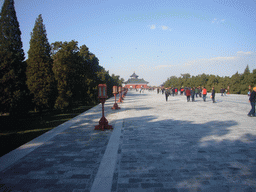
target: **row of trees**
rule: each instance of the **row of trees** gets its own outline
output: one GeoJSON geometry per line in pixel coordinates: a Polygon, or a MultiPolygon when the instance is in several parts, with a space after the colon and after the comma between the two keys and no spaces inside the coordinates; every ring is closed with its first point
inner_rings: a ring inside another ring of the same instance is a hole
{"type": "Polygon", "coordinates": [[[202,74],[195,76],[191,76],[189,73],[183,74],[182,73],[180,77],[172,76],[165,81],[164,84],[165,87],[195,87],[202,86],[206,87],[207,90],[212,90],[210,89],[214,86],[216,91],[219,92],[221,88],[225,88],[226,90],[229,85],[230,90],[229,88],[230,93],[239,94],[247,94],[249,89],[249,85],[254,86],[256,86],[256,69],[255,69],[251,72],[250,72],[248,64],[247,66],[242,74],[236,73],[230,77],[228,76],[223,77],[212,75],[202,74]]]}
{"type": "Polygon", "coordinates": [[[30,41],[30,48],[28,52],[28,58],[25,62],[24,52],[22,48],[21,33],[14,6],[14,0],[5,0],[0,15],[0,62],[1,66],[0,71],[0,113],[20,114],[26,112],[31,109],[35,109],[41,111],[44,109],[66,109],[72,106],[78,102],[82,102],[83,104],[98,103],[97,94],[97,86],[101,83],[106,83],[108,87],[108,97],[112,96],[112,91],[111,89],[113,85],[121,85],[124,80],[114,74],[110,75],[103,67],[99,65],[99,60],[94,54],[90,52],[88,47],[85,45],[78,47],[78,42],[73,40],[69,42],[55,42],[50,45],[48,41],[45,27],[43,23],[42,15],[39,15],[35,22],[30,41]]]}

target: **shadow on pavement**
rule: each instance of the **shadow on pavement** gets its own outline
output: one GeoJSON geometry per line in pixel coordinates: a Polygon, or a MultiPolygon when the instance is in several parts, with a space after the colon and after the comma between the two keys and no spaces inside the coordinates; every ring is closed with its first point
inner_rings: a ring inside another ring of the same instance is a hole
{"type": "Polygon", "coordinates": [[[202,124],[195,124],[191,121],[167,120],[159,121],[155,116],[143,116],[138,118],[128,118],[124,119],[124,123],[122,139],[119,149],[120,153],[118,159],[118,163],[115,171],[112,191],[124,191],[128,189],[138,191],[176,191],[180,190],[197,191],[252,191],[256,189],[256,163],[255,159],[256,155],[256,136],[251,134],[246,134],[239,138],[235,137],[232,130],[232,126],[237,125],[237,121],[213,121],[202,124]]]}

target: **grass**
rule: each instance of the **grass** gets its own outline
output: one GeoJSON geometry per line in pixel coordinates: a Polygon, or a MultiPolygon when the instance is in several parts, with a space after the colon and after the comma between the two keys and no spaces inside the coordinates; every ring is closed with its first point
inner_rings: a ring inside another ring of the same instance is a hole
{"type": "Polygon", "coordinates": [[[72,109],[68,111],[63,112],[55,110],[56,111],[44,111],[41,117],[38,113],[36,113],[31,111],[26,117],[18,118],[14,118],[7,115],[5,116],[0,116],[0,153],[0,157],[15,149],[24,144],[41,135],[46,132],[67,121],[71,119],[89,109],[95,106],[77,106],[72,109]]]}

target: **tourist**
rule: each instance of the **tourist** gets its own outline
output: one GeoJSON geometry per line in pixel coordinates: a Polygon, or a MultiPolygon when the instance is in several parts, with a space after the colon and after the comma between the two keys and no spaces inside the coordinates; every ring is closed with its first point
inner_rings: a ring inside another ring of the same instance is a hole
{"type": "Polygon", "coordinates": [[[191,91],[191,94],[192,102],[196,101],[194,100],[195,92],[195,88],[193,87],[191,91]]]}
{"type": "Polygon", "coordinates": [[[184,90],[182,86],[180,90],[180,95],[183,95],[184,90]]]}
{"type": "Polygon", "coordinates": [[[202,90],[200,86],[198,87],[199,97],[201,97],[201,94],[202,90]]]}
{"type": "Polygon", "coordinates": [[[227,90],[228,89],[225,89],[224,94],[226,97],[227,90]]]}
{"type": "Polygon", "coordinates": [[[189,88],[186,89],[187,102],[191,101],[190,100],[191,92],[189,88]]]}
{"type": "Polygon", "coordinates": [[[172,91],[172,96],[174,96],[175,92],[175,88],[173,86],[172,91]]]}
{"type": "Polygon", "coordinates": [[[225,90],[221,87],[220,91],[221,95],[222,97],[224,92],[224,91],[225,90]]]}
{"type": "Polygon", "coordinates": [[[206,99],[207,91],[205,87],[203,87],[202,93],[203,95],[203,99],[205,103],[206,99]]]}
{"type": "Polygon", "coordinates": [[[199,91],[197,87],[195,89],[195,93],[197,99],[199,91]]]}
{"type": "Polygon", "coordinates": [[[165,91],[166,103],[168,101],[168,97],[170,93],[167,87],[165,91]]]}
{"type": "Polygon", "coordinates": [[[248,114],[249,117],[255,117],[256,116],[255,112],[255,108],[256,96],[256,87],[254,87],[252,92],[251,93],[249,100],[249,101],[251,105],[251,109],[249,113],[248,114]]]}
{"type": "MultiPolygon", "coordinates": [[[[215,103],[215,91],[214,87],[212,87],[212,91],[211,96],[213,103],[215,103]]],[[[222,94],[222,96],[223,96],[223,95],[222,94]]]]}

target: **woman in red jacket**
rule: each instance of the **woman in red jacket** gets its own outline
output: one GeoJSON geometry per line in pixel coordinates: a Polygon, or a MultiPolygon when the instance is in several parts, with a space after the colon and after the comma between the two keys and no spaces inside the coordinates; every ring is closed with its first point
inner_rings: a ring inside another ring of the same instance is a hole
{"type": "Polygon", "coordinates": [[[203,99],[205,103],[206,99],[207,91],[205,87],[203,87],[202,93],[203,95],[203,99]]]}
{"type": "Polygon", "coordinates": [[[191,101],[190,100],[191,92],[189,88],[187,89],[186,90],[187,102],[191,101]]]}

